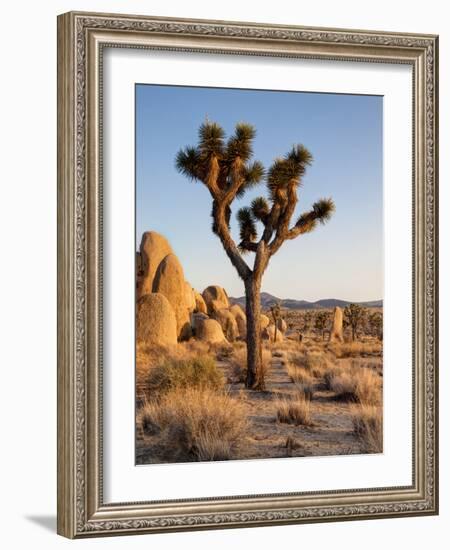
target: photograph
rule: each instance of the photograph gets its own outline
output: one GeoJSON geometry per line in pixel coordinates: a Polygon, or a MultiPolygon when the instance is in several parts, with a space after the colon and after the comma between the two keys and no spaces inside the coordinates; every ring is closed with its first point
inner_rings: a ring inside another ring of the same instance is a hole
{"type": "Polygon", "coordinates": [[[168,15],[68,11],[57,16],[57,315],[57,532],[67,539],[271,526],[324,523],[434,515],[439,513],[438,148],[439,35],[429,26],[405,29],[403,12],[396,25],[370,29],[373,20],[345,22],[336,18],[333,26],[314,26],[299,14],[263,23],[218,13],[216,18],[168,15]]]}
{"type": "Polygon", "coordinates": [[[383,294],[384,283],[383,176],[383,96],[135,83],[135,243],[135,465],[374,454],[383,453],[383,294]]]}

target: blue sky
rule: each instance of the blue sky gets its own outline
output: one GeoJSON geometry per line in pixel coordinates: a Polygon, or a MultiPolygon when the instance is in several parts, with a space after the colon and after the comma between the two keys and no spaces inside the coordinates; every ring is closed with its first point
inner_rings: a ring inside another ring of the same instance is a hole
{"type": "MultiPolygon", "coordinates": [[[[198,127],[207,117],[223,126],[228,137],[239,120],[255,125],[254,156],[268,168],[275,157],[282,156],[296,143],[303,143],[313,155],[314,161],[303,179],[303,186],[299,191],[298,213],[308,210],[314,201],[322,197],[333,197],[337,210],[330,221],[313,232],[286,243],[272,259],[263,279],[262,290],[281,298],[313,300],[335,298],[357,301],[383,298],[383,247],[382,114],[382,96],[372,96],[165,86],[144,84],[136,86],[136,238],[138,247],[142,233],[147,230],[154,230],[166,235],[183,266],[186,278],[199,292],[212,283],[223,286],[232,297],[244,295],[243,284],[225,254],[219,240],[211,231],[211,197],[201,182],[192,182],[176,171],[174,161],[177,151],[184,146],[197,144],[198,127]]],[[[264,182],[233,204],[232,231],[235,241],[239,241],[235,214],[241,206],[248,205],[255,196],[266,195],[264,182]]],[[[251,265],[253,253],[244,256],[251,265]]]]}

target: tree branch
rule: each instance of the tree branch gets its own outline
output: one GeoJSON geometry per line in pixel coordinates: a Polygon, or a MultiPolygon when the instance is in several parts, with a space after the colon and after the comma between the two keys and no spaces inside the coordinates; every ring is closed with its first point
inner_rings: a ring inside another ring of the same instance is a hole
{"type": "Polygon", "coordinates": [[[289,229],[289,224],[294,213],[297,204],[296,181],[291,181],[288,186],[287,191],[287,199],[285,203],[284,208],[281,213],[275,237],[269,247],[269,252],[271,256],[277,252],[287,237],[289,229]]]}
{"type": "Polygon", "coordinates": [[[320,199],[314,203],[311,211],[301,214],[294,227],[289,230],[286,237],[288,239],[293,239],[300,235],[311,231],[316,227],[318,222],[323,224],[330,219],[335,210],[335,206],[333,200],[329,198],[327,199],[320,199]]]}
{"type": "Polygon", "coordinates": [[[263,274],[268,264],[270,257],[268,249],[267,244],[263,239],[257,245],[257,247],[254,264],[253,275],[255,280],[261,280],[263,274]]]}
{"type": "Polygon", "coordinates": [[[251,276],[252,272],[248,265],[242,257],[234,241],[231,236],[226,219],[226,207],[229,205],[223,201],[222,196],[219,201],[215,200],[214,216],[214,220],[217,233],[221,241],[223,247],[231,262],[236,269],[239,275],[244,281],[251,276]]]}
{"type": "Polygon", "coordinates": [[[318,222],[314,219],[311,220],[301,225],[297,225],[290,229],[286,236],[286,240],[291,240],[297,237],[302,234],[304,234],[310,232],[316,227],[317,223],[318,222]]]}
{"type": "Polygon", "coordinates": [[[210,192],[211,196],[215,199],[219,198],[220,190],[218,184],[218,179],[220,172],[220,167],[218,157],[212,154],[208,162],[209,164],[209,168],[206,172],[206,176],[203,180],[203,182],[210,192]]]}
{"type": "Polygon", "coordinates": [[[265,229],[262,236],[262,240],[267,243],[269,242],[273,234],[274,228],[276,224],[281,210],[281,206],[278,202],[274,202],[267,221],[265,225],[265,229]]]}
{"type": "Polygon", "coordinates": [[[233,160],[230,171],[231,185],[222,193],[221,197],[221,201],[228,205],[233,201],[239,191],[245,180],[242,171],[243,164],[241,158],[237,157],[233,160]]]}

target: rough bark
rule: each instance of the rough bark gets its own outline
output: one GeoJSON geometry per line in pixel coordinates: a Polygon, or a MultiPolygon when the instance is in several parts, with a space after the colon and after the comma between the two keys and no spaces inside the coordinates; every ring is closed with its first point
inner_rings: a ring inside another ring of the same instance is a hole
{"type": "Polygon", "coordinates": [[[261,309],[260,302],[260,281],[255,280],[251,277],[245,282],[246,302],[247,330],[247,372],[246,387],[252,389],[265,389],[264,375],[262,367],[262,350],[260,320],[261,309]]]}
{"type": "Polygon", "coordinates": [[[230,231],[226,219],[226,212],[225,214],[226,204],[215,202],[216,206],[214,212],[214,219],[218,235],[221,241],[223,247],[232,264],[237,271],[239,276],[244,280],[251,276],[251,270],[243,259],[237,247],[230,234],[230,231]]]}
{"type": "Polygon", "coordinates": [[[254,268],[249,277],[245,278],[246,305],[247,325],[247,374],[246,387],[261,390],[265,390],[265,384],[262,360],[262,346],[260,321],[261,311],[260,294],[262,277],[267,266],[270,258],[268,246],[262,239],[258,245],[255,257],[254,268]]]}

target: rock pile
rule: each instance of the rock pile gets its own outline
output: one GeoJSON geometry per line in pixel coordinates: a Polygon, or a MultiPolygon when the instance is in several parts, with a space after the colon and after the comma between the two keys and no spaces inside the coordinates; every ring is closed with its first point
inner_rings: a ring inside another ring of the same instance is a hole
{"type": "MultiPolygon", "coordinates": [[[[167,239],[153,230],[143,233],[139,251],[136,255],[136,336],[138,341],[152,344],[168,346],[193,337],[199,340],[210,343],[232,342],[238,339],[245,340],[247,331],[247,321],[245,312],[239,304],[231,305],[227,293],[222,287],[215,285],[208,286],[202,293],[197,292],[185,279],[183,268],[167,239]]],[[[263,338],[275,341],[275,327],[267,316],[261,314],[261,329],[263,338]]],[[[281,341],[286,328],[286,323],[280,319],[278,325],[276,340],[281,341]]]]}
{"type": "Polygon", "coordinates": [[[213,285],[215,286],[210,286],[205,289],[202,294],[205,303],[207,307],[207,312],[209,316],[213,313],[222,309],[228,309],[230,305],[228,297],[225,290],[223,288],[213,285]]]}
{"type": "Polygon", "coordinates": [[[136,316],[136,340],[151,344],[162,345],[173,345],[177,343],[177,323],[175,314],[167,298],[163,295],[159,293],[151,293],[143,296],[137,301],[136,316]]]}
{"type": "Polygon", "coordinates": [[[149,293],[153,292],[153,280],[157,270],[162,260],[168,255],[173,253],[171,246],[165,237],[153,231],[147,231],[142,236],[139,255],[136,263],[140,267],[137,276],[137,298],[149,293]]]}
{"type": "Polygon", "coordinates": [[[152,292],[163,294],[169,301],[175,313],[177,324],[177,335],[179,340],[187,340],[191,335],[191,330],[189,308],[191,302],[190,297],[191,293],[187,294],[186,289],[187,286],[185,282],[183,269],[177,257],[171,253],[164,258],[159,265],[154,278],[152,292]]]}

